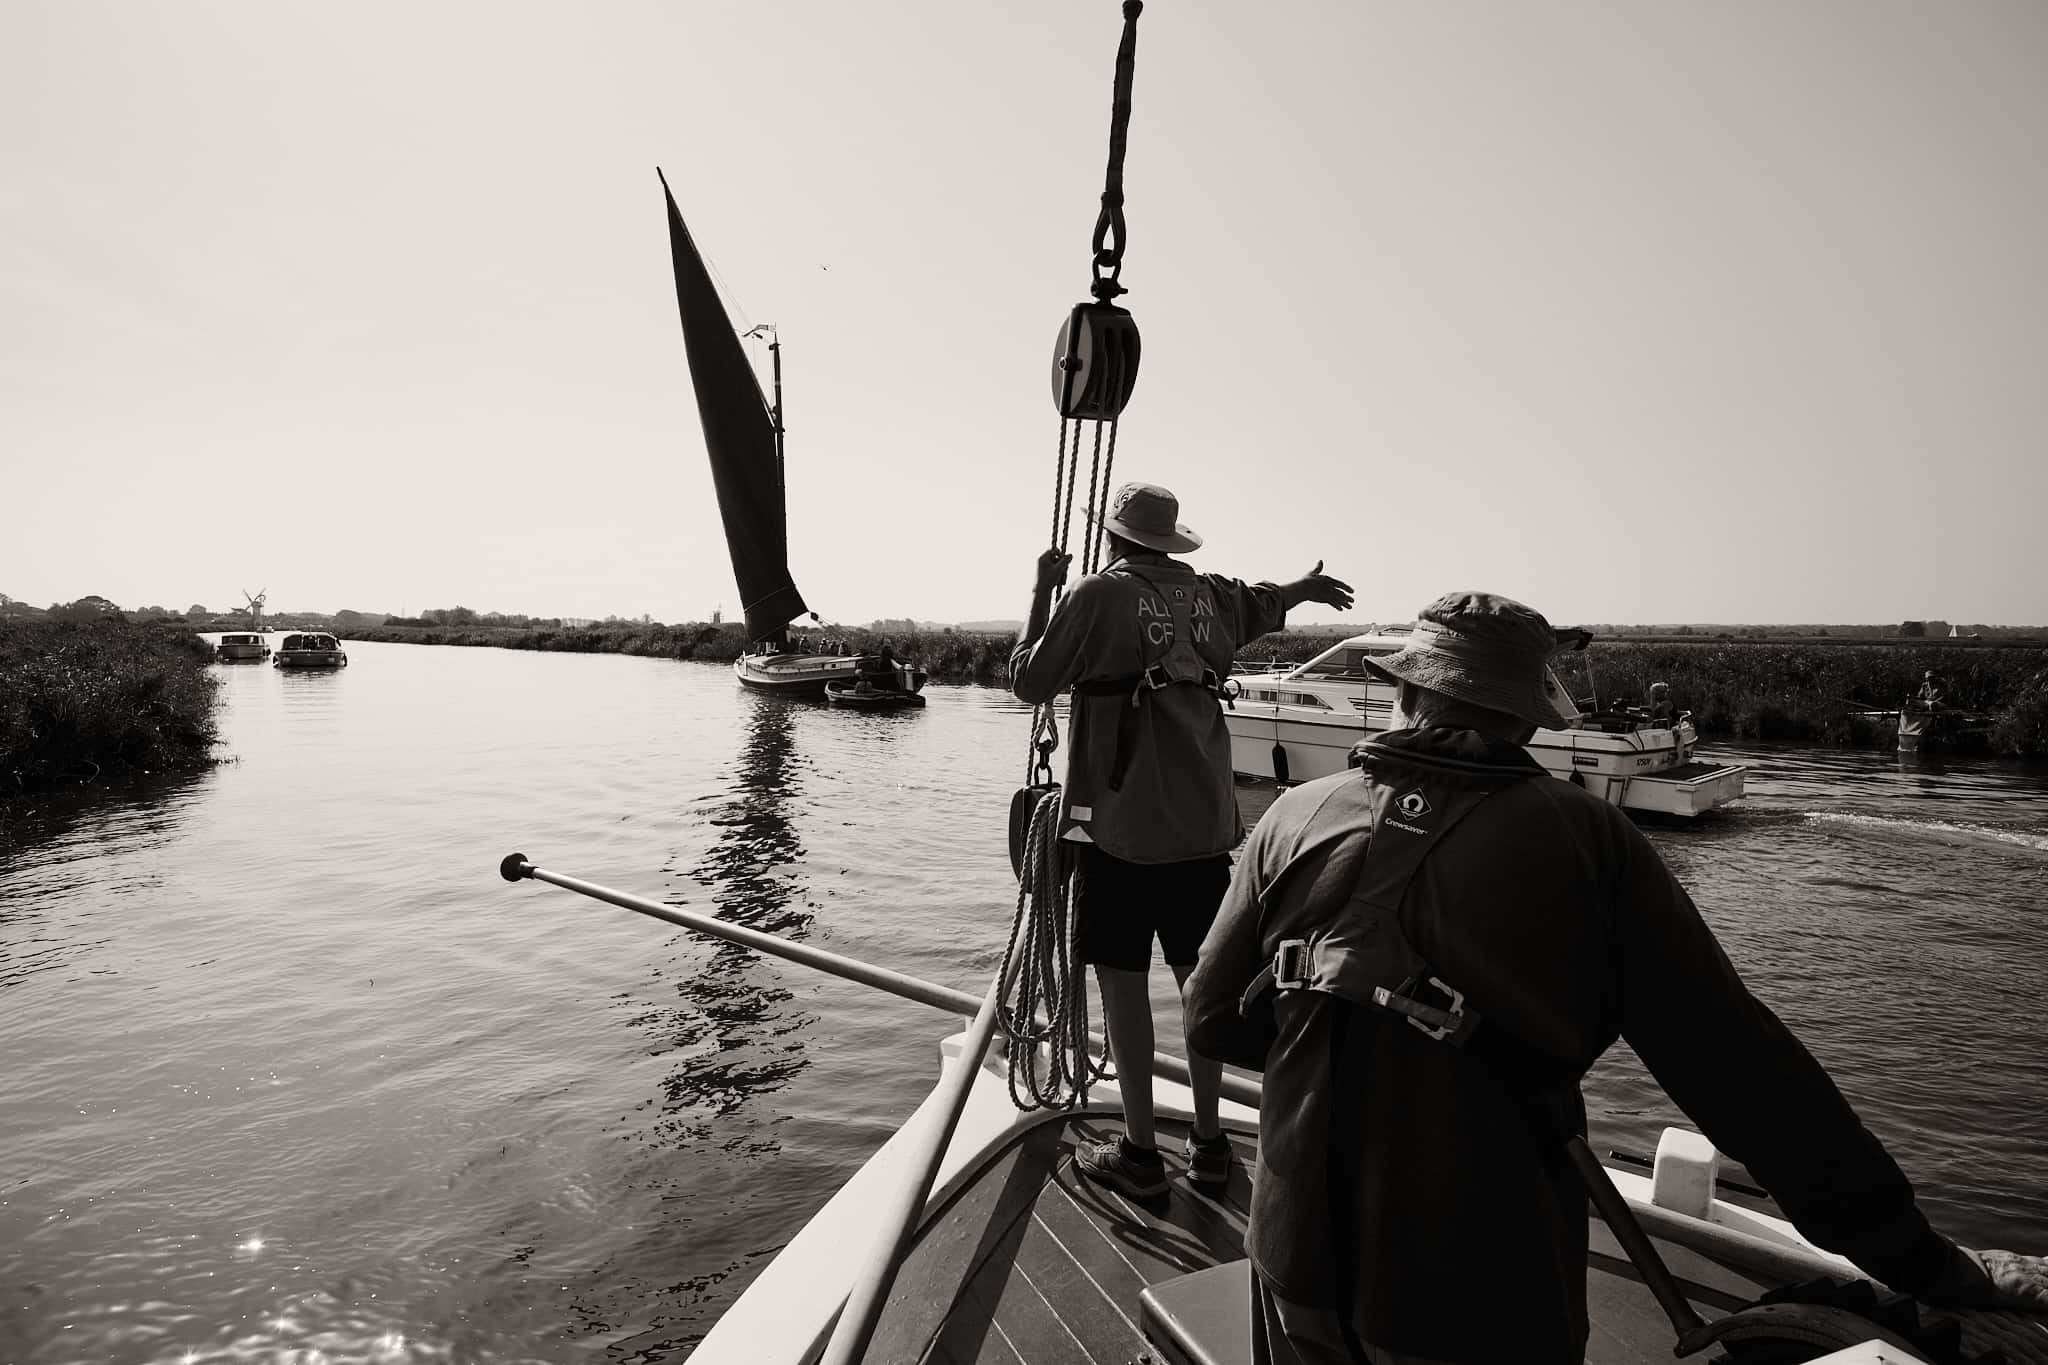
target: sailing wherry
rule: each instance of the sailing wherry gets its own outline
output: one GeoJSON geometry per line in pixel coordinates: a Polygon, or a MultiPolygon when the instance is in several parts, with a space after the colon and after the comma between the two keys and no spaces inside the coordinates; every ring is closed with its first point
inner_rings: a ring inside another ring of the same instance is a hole
{"type": "Polygon", "coordinates": [[[740,683],[760,690],[823,699],[829,683],[868,683],[871,691],[919,692],[927,679],[924,671],[886,656],[790,649],[788,624],[811,613],[789,570],[779,338],[771,325],[749,330],[770,337],[775,402],[770,406],[667,184],[662,177],[677,296],[691,377],[725,534],[740,595],[749,646],[733,664],[740,683]]]}

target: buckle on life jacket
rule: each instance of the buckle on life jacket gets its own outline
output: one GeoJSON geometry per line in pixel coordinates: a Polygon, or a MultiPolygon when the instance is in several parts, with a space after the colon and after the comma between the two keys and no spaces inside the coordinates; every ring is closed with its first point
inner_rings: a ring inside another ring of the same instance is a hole
{"type": "Polygon", "coordinates": [[[1214,669],[1204,666],[1199,679],[1176,677],[1163,659],[1147,666],[1139,676],[1137,686],[1133,692],[1133,704],[1142,690],[1158,690],[1178,682],[1194,682],[1220,699],[1226,699],[1226,685],[1214,669]]]}
{"type": "Polygon", "coordinates": [[[1277,946],[1270,970],[1272,974],[1271,987],[1280,990],[1294,990],[1307,988],[1311,963],[1310,946],[1306,939],[1295,938],[1281,941],[1277,946]]]}
{"type": "Polygon", "coordinates": [[[1441,1041],[1449,1037],[1458,1042],[1477,1022],[1477,1012],[1465,1010],[1465,995],[1434,975],[1427,978],[1426,985],[1442,992],[1448,1002],[1447,1008],[1438,1008],[1415,998],[1411,993],[1418,988],[1413,978],[1403,983],[1398,991],[1376,986],[1373,991],[1374,1002],[1404,1016],[1407,1022],[1433,1040],[1441,1041]]]}

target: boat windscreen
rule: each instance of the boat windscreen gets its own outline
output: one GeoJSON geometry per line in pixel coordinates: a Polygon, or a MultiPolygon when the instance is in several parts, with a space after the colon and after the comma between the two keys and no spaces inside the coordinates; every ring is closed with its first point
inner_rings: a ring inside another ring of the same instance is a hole
{"type": "Polygon", "coordinates": [[[1399,645],[1343,645],[1329,651],[1306,664],[1297,672],[1296,676],[1341,679],[1364,680],[1369,677],[1361,663],[1362,659],[1394,654],[1399,651],[1399,645]]]}

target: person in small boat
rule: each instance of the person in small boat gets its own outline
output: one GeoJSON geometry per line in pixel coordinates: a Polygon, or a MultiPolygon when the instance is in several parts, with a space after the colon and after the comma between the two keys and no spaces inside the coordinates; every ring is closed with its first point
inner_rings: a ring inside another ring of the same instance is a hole
{"type": "MultiPolygon", "coordinates": [[[[1076,1153],[1081,1173],[1142,1199],[1167,1190],[1167,1173],[1156,1143],[1151,1086],[1153,1028],[1148,981],[1155,937],[1177,981],[1185,981],[1230,877],[1229,852],[1242,837],[1220,693],[1238,647],[1285,624],[1286,611],[1307,601],[1348,608],[1352,590],[1316,567],[1298,580],[1255,584],[1194,570],[1171,556],[1199,548],[1203,540],[1179,521],[1179,500],[1163,486],[1129,482],[1115,491],[1101,524],[1110,557],[1104,569],[1079,580],[1052,611],[1052,593],[1064,582],[1071,557],[1054,548],[1040,555],[1030,612],[1011,659],[1012,690],[1022,701],[1045,702],[1074,687],[1060,833],[1073,850],[1076,956],[1095,970],[1124,1108],[1125,1134],[1076,1153]]],[[[1218,1120],[1220,1066],[1191,1052],[1189,1060],[1196,1113],[1188,1176],[1199,1184],[1227,1181],[1231,1149],[1218,1120]]]]}
{"type": "Polygon", "coordinates": [[[1929,670],[1924,673],[1922,683],[1913,695],[1913,710],[1930,713],[1938,709],[1944,703],[1946,689],[1942,679],[1935,671],[1929,670]]]}
{"type": "Polygon", "coordinates": [[[1645,711],[1653,725],[1670,726],[1676,721],[1676,710],[1667,684],[1661,681],[1651,682],[1647,692],[1645,711]]]}
{"type": "Polygon", "coordinates": [[[1507,597],[1460,591],[1426,606],[1403,650],[1365,663],[1400,689],[1393,728],[1356,746],[1357,767],[1282,793],[1249,840],[1183,997],[1190,1049],[1265,1071],[1259,1156],[1245,1246],[1254,1268],[1253,1357],[1266,1361],[1580,1361],[1587,1343],[1587,1198],[1562,1147],[1586,1125],[1579,1081],[1619,1037],[1714,1144],[1760,1179],[1801,1233],[1894,1288],[1942,1305],[2048,1309],[2048,1259],[1963,1250],[1929,1224],[1906,1177],[1804,1046],[1746,986],[1680,884],[1620,808],[1546,775],[1522,747],[1537,728],[1563,725],[1542,684],[1554,634],[1541,614],[1507,597]]]}

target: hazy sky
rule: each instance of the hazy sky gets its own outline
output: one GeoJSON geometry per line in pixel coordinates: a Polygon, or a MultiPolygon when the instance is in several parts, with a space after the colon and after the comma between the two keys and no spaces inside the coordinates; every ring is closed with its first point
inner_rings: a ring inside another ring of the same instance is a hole
{"type": "MultiPolygon", "coordinates": [[[[244,586],[284,610],[471,608],[685,620],[737,607],[677,325],[657,164],[746,324],[776,322],[785,343],[793,574],[826,619],[1019,617],[1047,530],[1056,426],[1047,377],[1054,332],[1085,291],[1120,13],[1114,0],[983,3],[131,3],[5,0],[0,17],[0,590],[38,605],[98,592],[126,606],[236,603],[244,586]]],[[[1208,545],[1193,562],[1248,578],[1294,576],[1320,557],[1359,589],[1351,619],[1401,619],[1448,587],[1502,590],[1567,621],[2048,621],[2041,537],[2048,506],[2048,5],[1827,0],[1780,4],[1281,3],[1154,0],[1140,23],[1125,279],[1146,350],[1116,469],[1172,486],[1208,545]]]]}

